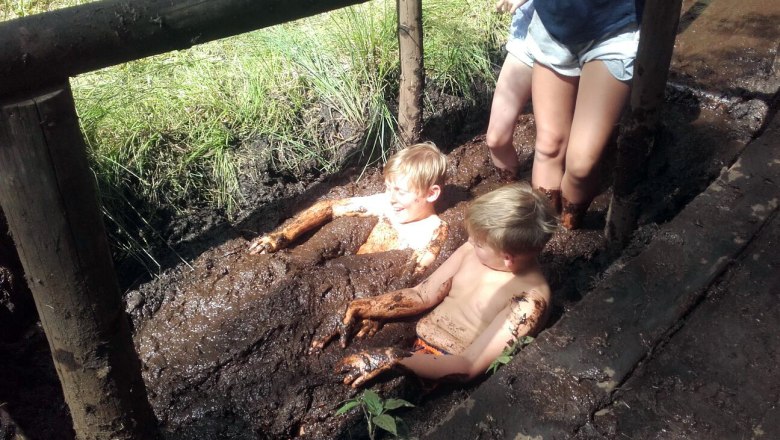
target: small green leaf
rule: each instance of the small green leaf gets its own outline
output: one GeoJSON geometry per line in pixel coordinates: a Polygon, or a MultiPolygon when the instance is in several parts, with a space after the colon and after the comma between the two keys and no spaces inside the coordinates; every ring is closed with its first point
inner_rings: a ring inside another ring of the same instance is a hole
{"type": "Polygon", "coordinates": [[[343,414],[347,412],[353,408],[359,405],[359,402],[356,400],[351,400],[346,402],[343,406],[339,408],[335,414],[335,415],[339,415],[343,414]]]}
{"type": "Polygon", "coordinates": [[[366,390],[363,394],[362,398],[364,403],[365,403],[369,413],[377,416],[383,413],[383,409],[382,400],[375,392],[370,390],[366,390]]]}
{"type": "Polygon", "coordinates": [[[382,414],[372,418],[373,423],[377,426],[391,433],[395,436],[397,436],[397,432],[396,423],[393,417],[386,414],[382,414]]]}
{"type": "Polygon", "coordinates": [[[390,398],[385,400],[384,405],[384,410],[391,410],[396,409],[402,407],[414,407],[415,405],[403,399],[398,399],[390,398]]]}

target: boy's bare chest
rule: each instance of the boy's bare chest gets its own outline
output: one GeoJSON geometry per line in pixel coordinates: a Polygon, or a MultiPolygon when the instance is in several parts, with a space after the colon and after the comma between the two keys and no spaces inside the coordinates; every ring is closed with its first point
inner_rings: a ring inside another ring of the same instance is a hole
{"type": "Polygon", "coordinates": [[[485,316],[489,317],[497,313],[507,305],[516,291],[522,290],[514,276],[510,273],[497,273],[489,269],[489,272],[478,271],[460,272],[453,278],[453,282],[449,297],[465,311],[481,319],[485,316]]]}
{"type": "Polygon", "coordinates": [[[434,222],[425,221],[415,222],[407,224],[393,224],[387,218],[381,217],[373,229],[366,241],[359,249],[357,253],[362,254],[401,249],[425,249],[434,237],[435,227],[439,225],[434,222]]]}

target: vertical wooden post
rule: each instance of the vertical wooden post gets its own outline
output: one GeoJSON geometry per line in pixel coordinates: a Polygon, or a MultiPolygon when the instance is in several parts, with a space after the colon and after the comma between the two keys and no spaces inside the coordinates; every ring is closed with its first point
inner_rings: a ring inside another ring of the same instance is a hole
{"type": "Polygon", "coordinates": [[[420,141],[422,130],[422,113],[424,82],[423,42],[422,13],[422,0],[397,0],[400,67],[401,72],[400,79],[399,113],[398,117],[399,129],[403,143],[409,145],[420,141]]]}
{"type": "Polygon", "coordinates": [[[641,35],[634,70],[634,76],[630,104],[630,111],[619,138],[613,192],[607,217],[605,233],[611,245],[617,247],[625,246],[636,227],[641,198],[639,192],[641,182],[645,180],[646,159],[652,149],[661,106],[664,102],[664,95],[681,9],[681,0],[646,0],[641,28],[641,35]]]}
{"type": "Polygon", "coordinates": [[[32,292],[79,439],[148,439],[156,437],[156,420],[147,400],[145,387],[140,374],[140,364],[132,342],[128,319],[122,307],[121,298],[99,209],[94,176],[88,166],[85,143],[81,134],[71,92],[66,80],[53,88],[27,99],[0,101],[0,199],[32,292]]]}

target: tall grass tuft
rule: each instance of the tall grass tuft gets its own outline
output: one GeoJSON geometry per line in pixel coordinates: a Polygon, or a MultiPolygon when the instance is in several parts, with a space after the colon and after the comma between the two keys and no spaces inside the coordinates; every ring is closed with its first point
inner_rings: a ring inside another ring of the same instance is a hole
{"type": "MultiPolygon", "coordinates": [[[[160,234],[154,231],[167,217],[185,215],[194,207],[212,207],[223,211],[228,218],[244,206],[240,180],[247,172],[239,165],[252,160],[250,144],[262,140],[263,154],[276,174],[333,173],[354,157],[383,161],[397,143],[395,105],[398,93],[399,66],[396,27],[396,1],[376,0],[368,3],[253,32],[93,72],[72,79],[73,92],[101,195],[116,251],[135,256],[151,267],[157,262],[136,247],[149,247],[151,238],[160,234]]],[[[432,0],[423,2],[427,88],[471,100],[475,97],[474,83],[494,84],[494,60],[509,17],[499,18],[492,12],[494,0],[432,0]]],[[[79,0],[3,0],[1,18],[5,20],[55,8],[85,3],[79,0]]]]}

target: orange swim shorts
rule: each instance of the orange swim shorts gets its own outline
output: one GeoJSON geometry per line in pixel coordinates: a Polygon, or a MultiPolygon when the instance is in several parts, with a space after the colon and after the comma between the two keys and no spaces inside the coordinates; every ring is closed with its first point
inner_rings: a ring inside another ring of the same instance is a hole
{"type": "Polygon", "coordinates": [[[412,351],[414,354],[419,353],[438,355],[443,355],[450,354],[445,351],[438,348],[428,343],[424,340],[419,337],[415,340],[412,351]]]}

